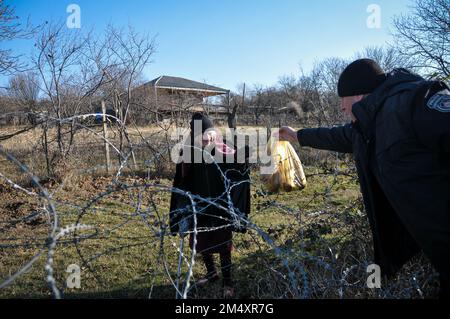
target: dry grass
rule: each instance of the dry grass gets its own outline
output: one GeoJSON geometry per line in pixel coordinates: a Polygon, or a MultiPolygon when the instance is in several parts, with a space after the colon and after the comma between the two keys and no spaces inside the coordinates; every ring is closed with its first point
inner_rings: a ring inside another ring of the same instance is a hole
{"type": "MultiPolygon", "coordinates": [[[[255,169],[252,175],[252,206],[250,218],[258,230],[251,229],[245,234],[236,234],[234,239],[233,270],[238,298],[415,298],[436,296],[437,288],[436,274],[422,255],[410,262],[394,280],[384,281],[381,290],[369,290],[365,283],[367,277],[366,266],[371,263],[372,253],[371,235],[363,207],[358,183],[353,171],[330,155],[318,160],[320,154],[302,150],[301,157],[307,164],[304,169],[308,177],[308,186],[305,190],[288,193],[268,194],[255,169]],[[343,174],[329,172],[330,167],[343,174]],[[293,279],[299,291],[293,291],[293,279]],[[261,231],[269,237],[262,238],[261,231]]],[[[73,164],[76,169],[67,169],[61,182],[43,181],[43,186],[50,191],[58,213],[60,226],[66,226],[77,222],[94,226],[94,230],[65,237],[57,244],[54,260],[54,268],[57,287],[64,288],[68,264],[82,265],[82,289],[64,289],[64,297],[72,298],[108,297],[134,298],[175,298],[175,292],[171,280],[177,273],[179,238],[166,235],[162,241],[155,231],[167,224],[170,193],[159,186],[170,187],[171,180],[164,177],[163,170],[130,170],[119,179],[124,187],[111,189],[113,177],[106,177],[96,170],[87,170],[102,162],[102,147],[81,151],[73,164]],[[97,197],[106,191],[105,197],[97,197]]],[[[44,246],[50,227],[49,218],[42,209],[46,202],[37,196],[29,196],[0,181],[0,279],[5,279],[19,269],[44,246]]],[[[51,292],[45,280],[46,254],[38,259],[31,269],[9,286],[0,290],[0,297],[51,298],[51,292]]],[[[28,165],[34,173],[43,169],[39,146],[39,133],[35,130],[1,144],[28,165]]],[[[189,298],[221,298],[221,287],[219,283],[205,288],[196,287],[189,293],[189,298]]],[[[1,158],[1,172],[22,185],[28,185],[29,178],[1,158]]],[[[91,133],[83,132],[77,136],[77,143],[101,144],[91,133]]],[[[194,268],[194,278],[201,278],[205,271],[199,257],[194,268]]],[[[154,128],[139,129],[146,138],[156,137],[154,128]]],[[[141,164],[150,153],[143,150],[136,153],[141,164]]],[[[167,168],[166,176],[170,176],[174,164],[166,162],[167,168]]],[[[191,251],[185,247],[184,252],[188,258],[191,251]]],[[[188,271],[185,264],[181,271],[188,271]]]]}

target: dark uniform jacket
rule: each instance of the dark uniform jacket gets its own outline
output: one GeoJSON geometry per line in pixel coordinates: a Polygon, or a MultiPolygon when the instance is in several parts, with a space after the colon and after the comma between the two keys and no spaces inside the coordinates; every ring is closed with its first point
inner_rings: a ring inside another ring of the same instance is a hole
{"type": "Polygon", "coordinates": [[[373,234],[375,261],[381,268],[382,273],[389,276],[394,274],[400,267],[422,248],[442,277],[449,281],[450,273],[450,89],[442,82],[428,81],[403,69],[397,69],[389,74],[386,81],[371,94],[352,106],[353,113],[357,120],[353,123],[339,127],[327,128],[303,129],[298,132],[298,138],[301,145],[353,154],[355,161],[366,210],[373,234]]]}

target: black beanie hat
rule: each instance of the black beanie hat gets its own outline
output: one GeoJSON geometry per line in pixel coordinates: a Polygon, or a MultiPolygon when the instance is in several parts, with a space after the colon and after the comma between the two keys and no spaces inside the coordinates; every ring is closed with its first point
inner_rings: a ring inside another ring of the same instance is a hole
{"type": "Polygon", "coordinates": [[[368,59],[360,59],[353,62],[347,66],[340,76],[338,83],[338,94],[340,97],[353,96],[372,93],[377,87],[385,81],[386,75],[378,64],[374,60],[368,59]]]}
{"type": "Polygon", "coordinates": [[[197,133],[194,135],[197,135],[201,132],[194,132],[194,121],[201,121],[202,127],[202,134],[207,130],[214,127],[212,121],[205,115],[201,113],[197,112],[192,117],[192,119],[190,123],[190,127],[192,134],[197,133]]]}

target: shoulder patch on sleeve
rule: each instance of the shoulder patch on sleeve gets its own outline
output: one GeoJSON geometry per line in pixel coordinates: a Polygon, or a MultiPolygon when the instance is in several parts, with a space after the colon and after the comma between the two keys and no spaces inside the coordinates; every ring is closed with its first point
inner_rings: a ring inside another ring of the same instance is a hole
{"type": "Polygon", "coordinates": [[[450,112],[450,91],[446,89],[438,92],[431,97],[428,101],[427,104],[428,108],[439,111],[439,112],[443,112],[445,113],[450,112]]]}

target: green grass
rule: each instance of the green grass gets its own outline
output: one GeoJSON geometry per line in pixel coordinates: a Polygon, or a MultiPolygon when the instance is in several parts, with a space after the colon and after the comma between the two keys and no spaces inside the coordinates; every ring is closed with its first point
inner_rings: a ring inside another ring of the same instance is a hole
{"type": "MultiPolygon", "coordinates": [[[[319,292],[330,298],[336,297],[336,292],[327,287],[327,282],[333,274],[306,257],[312,255],[325,262],[337,262],[343,270],[347,263],[351,264],[350,255],[354,258],[371,258],[361,254],[361,245],[370,250],[371,242],[365,216],[361,213],[362,207],[357,180],[348,176],[313,175],[309,177],[307,189],[287,193],[267,194],[256,171],[252,175],[252,206],[250,220],[270,236],[281,250],[282,256],[277,256],[272,248],[254,230],[234,235],[233,272],[238,298],[266,298],[291,297],[288,277],[282,258],[286,259],[292,270],[301,278],[296,265],[300,261],[310,276],[309,280],[319,292]],[[330,250],[336,255],[331,258],[330,250]]],[[[89,237],[74,243],[72,234],[62,238],[56,249],[54,257],[54,274],[58,287],[63,288],[68,274],[65,269],[71,264],[82,265],[81,280],[81,289],[64,289],[64,298],[148,298],[150,293],[152,298],[175,298],[175,291],[168,276],[175,278],[177,273],[179,237],[165,236],[162,242],[154,233],[160,225],[154,213],[155,208],[163,223],[167,223],[170,194],[145,187],[119,190],[87,207],[79,218],[81,209],[68,205],[57,206],[61,227],[78,222],[93,226],[95,230],[83,231],[79,234],[89,237]],[[151,211],[146,222],[139,216],[135,215],[138,195],[143,199],[139,211],[144,214],[151,211]]],[[[22,266],[36,254],[44,242],[48,231],[46,220],[43,216],[37,225],[20,224],[1,233],[0,244],[12,244],[37,243],[41,246],[3,248],[0,252],[0,278],[4,279],[22,266]]],[[[48,298],[52,295],[46,280],[46,252],[29,270],[8,287],[0,290],[0,298],[48,298]]],[[[104,179],[81,178],[78,184],[55,192],[54,199],[85,207],[92,198],[104,191],[109,183],[104,179]]],[[[189,295],[190,298],[221,298],[221,282],[203,288],[194,288],[189,295]]],[[[194,278],[201,278],[205,272],[201,259],[198,255],[194,269],[194,278]]],[[[186,238],[184,251],[186,258],[190,259],[190,252],[186,238]]],[[[315,174],[318,170],[313,167],[306,167],[306,174],[315,174]]],[[[128,179],[126,184],[141,183],[145,181],[128,179]]],[[[158,180],[163,185],[170,186],[170,180],[158,180]]],[[[187,270],[187,264],[182,265],[183,280],[187,270]]],[[[364,292],[362,296],[373,296],[371,292],[364,292]]],[[[16,200],[24,200],[18,193],[16,200]]]]}

